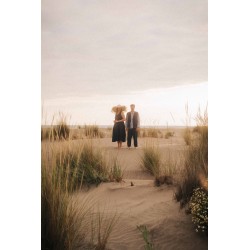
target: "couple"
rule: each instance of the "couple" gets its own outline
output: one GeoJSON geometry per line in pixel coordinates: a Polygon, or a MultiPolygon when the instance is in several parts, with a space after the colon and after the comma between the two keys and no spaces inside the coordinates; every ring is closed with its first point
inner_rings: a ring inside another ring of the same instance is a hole
{"type": "Polygon", "coordinates": [[[129,149],[131,146],[131,140],[133,136],[134,146],[135,148],[138,147],[137,137],[137,133],[139,129],[140,125],[140,122],[139,113],[135,111],[135,105],[131,103],[130,107],[131,111],[127,113],[126,118],[124,112],[126,111],[126,107],[124,106],[118,105],[112,108],[112,112],[116,113],[115,114],[115,117],[112,136],[112,142],[117,142],[118,146],[118,149],[122,147],[122,142],[126,142],[126,136],[125,127],[126,125],[127,137],[127,145],[129,149]]]}

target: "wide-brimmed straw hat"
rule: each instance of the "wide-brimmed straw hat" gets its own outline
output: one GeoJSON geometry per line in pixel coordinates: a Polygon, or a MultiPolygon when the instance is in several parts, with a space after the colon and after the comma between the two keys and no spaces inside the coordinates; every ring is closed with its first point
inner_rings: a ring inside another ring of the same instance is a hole
{"type": "Polygon", "coordinates": [[[121,111],[126,111],[127,110],[126,106],[124,106],[119,104],[119,105],[112,107],[112,110],[111,111],[115,113],[116,113],[118,109],[121,109],[121,111]]]}

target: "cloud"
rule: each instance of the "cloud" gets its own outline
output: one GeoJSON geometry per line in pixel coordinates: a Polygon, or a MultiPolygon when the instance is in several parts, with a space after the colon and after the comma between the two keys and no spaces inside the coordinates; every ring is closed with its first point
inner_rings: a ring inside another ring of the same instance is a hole
{"type": "Polygon", "coordinates": [[[189,0],[178,1],[170,0],[164,0],[147,1],[143,0],[118,1],[112,0],[108,1],[82,0],[71,1],[61,0],[42,0],[42,98],[46,99],[69,95],[86,97],[97,93],[102,94],[127,94],[133,91],[138,91],[151,88],[162,88],[180,85],[207,81],[207,1],[189,0]]]}

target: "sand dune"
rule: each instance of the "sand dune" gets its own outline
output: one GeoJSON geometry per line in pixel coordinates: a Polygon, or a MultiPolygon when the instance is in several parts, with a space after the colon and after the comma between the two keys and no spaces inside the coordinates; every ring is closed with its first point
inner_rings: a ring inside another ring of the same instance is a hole
{"type": "MultiPolygon", "coordinates": [[[[139,138],[140,148],[128,150],[125,146],[119,150],[115,148],[116,144],[111,142],[111,138],[104,138],[102,139],[94,139],[93,141],[96,145],[103,147],[109,156],[117,157],[124,171],[124,180],[120,183],[104,183],[88,191],[98,202],[99,206],[108,214],[120,214],[119,220],[109,239],[108,249],[115,250],[137,250],[144,249],[145,243],[140,232],[137,228],[138,225],[146,225],[150,233],[150,239],[155,249],[163,250],[167,249],[200,250],[207,249],[207,238],[203,238],[194,231],[194,227],[191,221],[191,216],[185,214],[185,212],[179,208],[179,204],[175,202],[173,198],[175,186],[168,186],[154,187],[154,178],[140,168],[140,158],[142,154],[142,147],[148,139],[143,138],[139,138]],[[135,186],[130,186],[132,181],[135,186]]],[[[157,143],[163,156],[168,152],[178,157],[185,147],[185,143],[179,133],[171,139],[149,139],[157,143]]]]}

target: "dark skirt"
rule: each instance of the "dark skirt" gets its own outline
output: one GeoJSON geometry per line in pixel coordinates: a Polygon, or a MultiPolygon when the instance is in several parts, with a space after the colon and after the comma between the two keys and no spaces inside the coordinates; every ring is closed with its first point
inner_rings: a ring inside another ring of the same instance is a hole
{"type": "Polygon", "coordinates": [[[115,123],[113,127],[112,138],[112,142],[120,141],[124,142],[126,141],[126,137],[125,126],[124,122],[118,122],[116,123],[115,123]]]}

